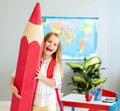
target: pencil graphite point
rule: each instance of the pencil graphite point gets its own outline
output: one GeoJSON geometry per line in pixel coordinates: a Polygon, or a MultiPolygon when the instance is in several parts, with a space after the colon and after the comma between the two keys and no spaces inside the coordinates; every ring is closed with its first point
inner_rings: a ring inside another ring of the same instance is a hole
{"type": "Polygon", "coordinates": [[[33,11],[29,20],[29,22],[33,23],[34,24],[38,25],[42,24],[41,9],[40,11],[41,7],[40,9],[40,3],[36,3],[36,5],[33,11]]]}

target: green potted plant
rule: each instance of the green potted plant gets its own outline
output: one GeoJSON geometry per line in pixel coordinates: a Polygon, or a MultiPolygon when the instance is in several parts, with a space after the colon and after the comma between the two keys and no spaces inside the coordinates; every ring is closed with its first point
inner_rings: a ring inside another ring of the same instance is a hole
{"type": "Polygon", "coordinates": [[[66,64],[72,68],[73,72],[75,72],[73,76],[72,77],[72,83],[68,83],[73,85],[75,86],[74,91],[75,91],[81,94],[85,94],[89,92],[92,88],[94,88],[100,84],[105,82],[108,79],[100,77],[100,70],[104,69],[106,68],[100,68],[101,63],[101,59],[97,56],[93,57],[92,57],[88,59],[85,57],[83,61],[83,63],[75,62],[67,62],[66,64]]]}

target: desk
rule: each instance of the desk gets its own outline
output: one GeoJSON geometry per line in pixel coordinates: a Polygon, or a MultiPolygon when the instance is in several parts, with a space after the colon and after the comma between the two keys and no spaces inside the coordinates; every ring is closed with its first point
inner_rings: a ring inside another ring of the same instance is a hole
{"type": "MultiPolygon", "coordinates": [[[[111,103],[104,103],[101,101],[96,101],[86,102],[85,97],[84,95],[80,94],[70,94],[61,98],[61,102],[64,110],[64,106],[66,106],[71,107],[71,111],[75,111],[75,107],[84,108],[92,109],[92,111],[96,111],[100,110],[105,111],[120,111],[120,98],[117,102],[111,103]]],[[[102,99],[104,99],[107,97],[102,97],[102,99]]]]}

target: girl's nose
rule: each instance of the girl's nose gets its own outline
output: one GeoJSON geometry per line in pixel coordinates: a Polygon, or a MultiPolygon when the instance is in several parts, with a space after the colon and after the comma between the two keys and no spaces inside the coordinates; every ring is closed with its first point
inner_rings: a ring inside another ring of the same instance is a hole
{"type": "Polygon", "coordinates": [[[51,43],[50,46],[51,46],[55,45],[51,43]]]}

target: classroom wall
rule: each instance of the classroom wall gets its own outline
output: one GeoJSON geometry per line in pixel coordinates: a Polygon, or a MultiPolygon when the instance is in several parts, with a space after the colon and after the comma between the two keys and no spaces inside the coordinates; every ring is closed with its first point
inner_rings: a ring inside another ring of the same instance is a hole
{"type": "MultiPolygon", "coordinates": [[[[119,11],[120,10],[119,6],[120,2],[119,0],[18,0],[11,0],[13,1],[7,0],[5,0],[0,2],[0,36],[1,34],[0,41],[0,101],[3,100],[10,100],[11,98],[11,92],[9,86],[10,79],[11,73],[15,70],[18,56],[19,47],[19,43],[23,32],[30,16],[37,1],[41,3],[41,7],[42,15],[45,16],[62,16],[89,17],[98,17],[99,19],[97,25],[98,36],[97,45],[97,52],[98,56],[100,56],[102,60],[102,65],[107,68],[106,69],[102,75],[103,76],[107,77],[108,81],[104,84],[104,87],[115,91],[120,92],[119,82],[120,76],[120,60],[119,58],[120,50],[117,48],[120,47],[119,42],[120,41],[119,34],[120,18],[118,10],[119,11]]],[[[62,90],[65,95],[71,92],[72,87],[67,85],[71,80],[71,75],[73,75],[73,73],[71,69],[67,66],[65,62],[63,63],[64,73],[64,78],[63,83],[62,90]]]]}

